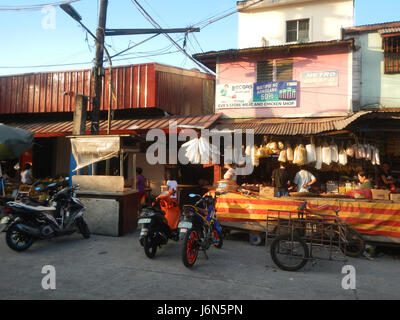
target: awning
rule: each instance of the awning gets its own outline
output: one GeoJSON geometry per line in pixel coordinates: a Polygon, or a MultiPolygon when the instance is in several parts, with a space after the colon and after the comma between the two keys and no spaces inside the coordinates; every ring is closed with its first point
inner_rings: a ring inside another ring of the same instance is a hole
{"type": "Polygon", "coordinates": [[[240,130],[253,129],[255,134],[284,135],[312,135],[326,132],[343,130],[353,122],[359,118],[373,112],[371,111],[361,111],[346,117],[314,118],[275,118],[253,119],[221,119],[216,126],[216,129],[221,130],[225,129],[229,130],[242,129],[240,130]]]}
{"type": "MultiPolygon", "coordinates": [[[[168,130],[170,122],[176,122],[178,128],[183,128],[206,129],[211,126],[220,118],[221,114],[208,114],[210,115],[186,116],[169,116],[161,118],[118,120],[112,120],[111,129],[111,133],[115,134],[132,133],[142,133],[152,129],[168,130]]],[[[49,137],[66,136],[72,134],[73,122],[71,121],[49,121],[29,120],[14,121],[7,123],[12,126],[28,130],[34,133],[35,138],[44,137],[49,137]]],[[[107,130],[107,121],[100,121],[100,134],[105,134],[107,130]]],[[[91,123],[88,121],[86,125],[86,133],[90,133],[90,127],[91,123]]]]}

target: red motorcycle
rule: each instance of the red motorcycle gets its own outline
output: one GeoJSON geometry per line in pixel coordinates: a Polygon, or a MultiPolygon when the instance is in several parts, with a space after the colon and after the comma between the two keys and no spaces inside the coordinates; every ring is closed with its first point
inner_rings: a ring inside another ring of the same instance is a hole
{"type": "Polygon", "coordinates": [[[141,210],[140,218],[137,224],[141,225],[141,231],[139,239],[140,243],[144,248],[145,253],[148,258],[153,258],[155,255],[158,247],[167,244],[168,240],[171,239],[175,241],[179,241],[179,234],[178,225],[181,215],[178,203],[175,199],[170,197],[176,192],[172,190],[166,194],[162,194],[157,197],[150,207],[146,207],[141,210]]]}

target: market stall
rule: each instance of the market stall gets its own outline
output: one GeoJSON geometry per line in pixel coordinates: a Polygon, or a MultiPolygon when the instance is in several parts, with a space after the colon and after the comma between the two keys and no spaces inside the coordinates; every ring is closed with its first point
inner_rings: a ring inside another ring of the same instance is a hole
{"type": "Polygon", "coordinates": [[[72,173],[72,183],[81,185],[78,196],[87,208],[86,220],[92,233],[113,236],[119,236],[129,232],[133,232],[137,228],[138,206],[138,192],[135,185],[136,161],[136,154],[139,150],[138,143],[139,139],[135,136],[127,134],[123,135],[70,136],[73,156],[76,162],[76,166],[72,173]]]}

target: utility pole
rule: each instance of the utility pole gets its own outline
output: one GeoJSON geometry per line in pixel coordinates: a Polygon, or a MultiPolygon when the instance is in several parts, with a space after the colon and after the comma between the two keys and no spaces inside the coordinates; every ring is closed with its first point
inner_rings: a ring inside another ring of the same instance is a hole
{"type": "Polygon", "coordinates": [[[96,33],[96,37],[99,41],[96,41],[96,50],[95,65],[92,71],[94,95],[92,107],[92,117],[91,134],[99,134],[100,110],[100,103],[102,92],[102,77],[105,75],[103,66],[104,52],[104,47],[105,33],[107,12],[108,0],[101,0],[100,5],[98,27],[96,33]]]}

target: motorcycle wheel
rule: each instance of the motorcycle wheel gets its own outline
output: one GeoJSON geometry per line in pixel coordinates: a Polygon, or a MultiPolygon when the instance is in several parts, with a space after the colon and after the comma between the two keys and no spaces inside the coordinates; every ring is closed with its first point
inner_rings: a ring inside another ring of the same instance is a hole
{"type": "Polygon", "coordinates": [[[15,227],[11,227],[6,233],[6,242],[9,247],[10,248],[15,251],[21,252],[27,250],[33,243],[33,237],[23,234],[15,227]]]}
{"type": "Polygon", "coordinates": [[[149,236],[146,236],[144,239],[143,244],[145,253],[147,257],[151,259],[154,258],[155,255],[157,251],[157,245],[152,243],[152,242],[149,236]]]}
{"type": "Polygon", "coordinates": [[[76,223],[78,228],[83,237],[86,239],[90,238],[90,232],[89,228],[87,224],[84,220],[85,219],[81,218],[76,221],[76,223]]]}
{"type": "Polygon", "coordinates": [[[186,233],[185,237],[182,250],[182,259],[183,263],[186,267],[191,268],[194,264],[196,261],[198,255],[199,247],[199,242],[198,244],[199,237],[198,232],[195,230],[188,230],[187,235],[186,233]]]}
{"type": "Polygon", "coordinates": [[[213,234],[214,246],[219,249],[222,248],[223,244],[223,239],[218,233],[216,229],[213,229],[213,234]]]}

